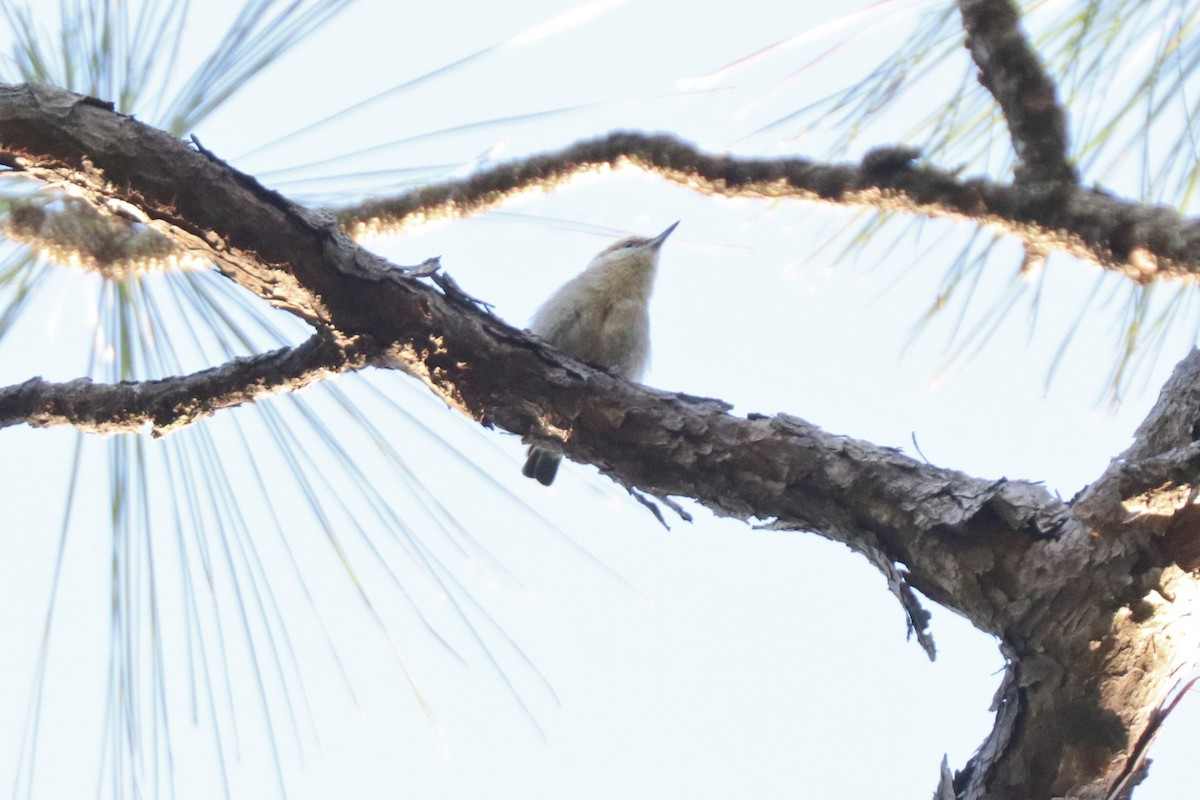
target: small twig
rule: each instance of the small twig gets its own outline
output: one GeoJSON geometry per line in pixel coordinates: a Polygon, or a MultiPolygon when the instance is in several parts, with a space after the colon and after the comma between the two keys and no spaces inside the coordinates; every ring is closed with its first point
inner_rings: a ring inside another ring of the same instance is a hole
{"type": "Polygon", "coordinates": [[[925,454],[924,454],[919,445],[916,437],[915,430],[911,434],[911,441],[916,452],[927,465],[932,463],[925,454]]]}
{"type": "Polygon", "coordinates": [[[465,292],[449,274],[443,270],[436,269],[428,274],[429,279],[441,289],[447,298],[459,305],[471,306],[488,315],[495,318],[494,305],[478,299],[465,292]]]}
{"type": "Polygon", "coordinates": [[[692,515],[670,497],[663,496],[659,498],[662,503],[672,510],[685,522],[691,523],[695,520],[692,515]]]}
{"type": "Polygon", "coordinates": [[[627,490],[632,497],[649,510],[666,530],[670,531],[670,527],[658,506],[646,495],[634,487],[630,486],[625,486],[627,490]]]}
{"type": "Polygon", "coordinates": [[[1018,163],[1015,174],[1017,184],[1077,184],[1079,176],[1067,156],[1067,121],[1065,111],[1057,100],[1056,84],[1043,67],[1037,55],[1020,27],[1020,10],[1011,0],[959,0],[958,4],[967,36],[966,45],[979,69],[979,82],[995,97],[1007,122],[1018,163]]]}

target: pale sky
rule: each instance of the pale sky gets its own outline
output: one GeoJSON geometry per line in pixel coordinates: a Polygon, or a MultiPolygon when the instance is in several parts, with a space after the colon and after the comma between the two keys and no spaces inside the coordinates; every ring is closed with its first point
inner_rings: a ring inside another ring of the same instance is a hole
{"type": "MultiPolygon", "coordinates": [[[[291,396],[269,400],[279,420],[245,407],[203,422],[245,507],[243,521],[190,515],[162,501],[187,473],[163,441],[194,455],[209,445],[196,429],[130,443],[152,471],[146,508],[153,536],[112,541],[109,442],[86,438],[51,632],[32,791],[22,776],[15,797],[112,796],[104,744],[114,550],[129,569],[130,602],[139,645],[152,653],[147,616],[153,602],[162,643],[162,688],[152,659],[140,662],[139,744],[126,763],[142,762],[145,797],[169,797],[162,724],[170,728],[175,798],[219,798],[226,788],[212,750],[219,735],[231,796],[309,798],[926,798],[934,791],[943,754],[958,770],[986,735],[1003,662],[992,640],[931,603],[937,662],[905,639],[904,616],[876,570],[844,548],[804,533],[766,532],[692,508],[697,521],[662,527],[622,490],[591,469],[567,464],[552,490],[520,477],[521,443],[513,436],[470,426],[405,377],[373,371],[337,380],[429,491],[413,493],[394,475],[386,451],[349,420],[325,387],[298,398],[323,417],[359,472],[338,466],[291,396]],[[331,486],[313,489],[330,513],[325,531],[264,430],[278,423],[302,442],[294,457],[331,486]],[[280,780],[261,711],[265,702],[276,735],[280,780]],[[436,530],[439,502],[461,526],[436,530]],[[371,604],[369,609],[336,552],[340,548],[371,604]],[[378,490],[378,512],[358,494],[368,485],[378,490]],[[272,500],[253,501],[260,476],[272,500]],[[456,444],[453,457],[430,430],[456,444]],[[398,402],[419,425],[380,399],[398,402]]],[[[980,353],[944,372],[956,311],[910,341],[911,330],[935,297],[955,248],[929,245],[951,223],[927,223],[916,243],[883,244],[860,259],[838,259],[842,245],[821,247],[855,212],[788,203],[714,201],[632,171],[584,179],[551,195],[528,196],[495,213],[367,243],[399,264],[437,255],[454,279],[516,326],[614,237],[681,224],[664,249],[652,310],[653,354],[647,385],[728,400],[739,412],[791,413],[838,433],[893,447],[978,476],[1034,479],[1069,498],[1126,446],[1172,366],[1191,346],[1192,326],[1169,339],[1154,367],[1114,408],[1103,395],[1116,350],[1121,296],[1075,320],[1096,279],[1090,267],[1052,260],[1034,324],[1029,297],[1019,300],[980,353]],[[1076,324],[1075,340],[1047,389],[1046,376],[1064,336],[1076,324]]],[[[828,132],[756,131],[855,76],[911,31],[914,3],[882,3],[837,23],[858,4],[752,2],[705,10],[679,0],[428,4],[362,0],[248,85],[195,132],[206,147],[286,194],[395,192],[406,168],[441,164],[445,174],[619,129],[668,130],[710,148],[823,157],[834,142],[828,132]],[[275,140],[405,81],[487,49],[458,68],[287,140],[275,140]],[[800,75],[796,70],[855,30],[862,34],[800,75]],[[578,110],[484,125],[472,123],[577,106],[578,110]],[[781,46],[741,68],[722,69],[775,43],[781,46]]],[[[11,786],[30,761],[22,750],[76,436],[71,430],[0,430],[0,478],[6,510],[0,561],[0,635],[9,647],[0,667],[0,787],[11,786]]],[[[0,383],[76,377],[112,347],[89,334],[106,290],[95,276],[56,268],[0,343],[0,383]]],[[[1189,791],[1200,712],[1189,697],[1163,729],[1139,800],[1174,800],[1189,791]]],[[[222,361],[160,275],[146,279],[168,323],[152,335],[175,342],[186,370],[222,361]]],[[[1020,264],[1019,248],[1005,242],[994,256],[964,317],[967,328],[986,316],[1020,264]]],[[[194,64],[238,4],[228,0],[198,9],[179,58],[194,64]]],[[[927,109],[868,128],[852,153],[896,141],[927,109]]],[[[239,293],[217,276],[207,283],[221,308],[239,293]]],[[[964,60],[942,82],[955,85],[964,60]]]]}

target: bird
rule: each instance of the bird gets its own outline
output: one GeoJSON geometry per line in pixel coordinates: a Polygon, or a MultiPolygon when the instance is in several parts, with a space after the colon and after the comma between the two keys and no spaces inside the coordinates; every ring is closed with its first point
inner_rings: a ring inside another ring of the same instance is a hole
{"type": "MultiPolygon", "coordinates": [[[[661,246],[678,225],[677,221],[655,237],[632,236],[616,241],[598,253],[581,273],[563,285],[540,306],[531,319],[529,330],[574,358],[601,366],[626,380],[637,381],[643,375],[649,359],[649,305],[661,246]]],[[[537,443],[530,446],[522,474],[548,487],[554,480],[563,455],[551,445],[537,443]]]]}

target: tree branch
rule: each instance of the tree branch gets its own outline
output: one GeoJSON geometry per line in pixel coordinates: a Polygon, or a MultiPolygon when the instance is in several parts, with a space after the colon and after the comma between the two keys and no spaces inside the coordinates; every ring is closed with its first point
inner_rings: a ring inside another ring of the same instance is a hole
{"type": "Polygon", "coordinates": [[[63,91],[25,87],[0,90],[0,147],[27,174],[45,181],[68,181],[99,207],[119,206],[189,250],[204,253],[231,279],[374,359],[386,357],[471,417],[521,435],[564,435],[563,450],[573,459],[598,466],[624,484],[659,496],[692,495],[721,515],[775,519],[777,525],[817,531],[911,569],[908,581],[922,592],[961,611],[990,632],[1002,628],[994,603],[979,590],[979,576],[963,569],[951,552],[1002,535],[1019,547],[1057,535],[1068,522],[1064,505],[1036,486],[1002,481],[990,482],[922,464],[895,451],[835,436],[792,417],[736,419],[722,402],[650,391],[569,359],[541,342],[482,312],[467,298],[435,291],[354,244],[330,220],[294,204],[210,156],[138,122],[63,91]]]}
{"type": "MultiPolygon", "coordinates": [[[[333,212],[344,229],[355,238],[412,227],[437,218],[459,218],[481,213],[529,191],[550,191],[577,175],[618,166],[638,168],[702,193],[728,197],[793,199],[849,206],[864,206],[931,217],[974,221],[1013,235],[1038,254],[1061,251],[1143,283],[1200,277],[1200,220],[1180,216],[1175,210],[1119,199],[1100,190],[1057,186],[1051,203],[1019,186],[975,178],[963,179],[956,173],[914,163],[917,152],[903,147],[880,148],[868,154],[861,164],[831,164],[799,158],[752,159],[709,154],[671,136],[618,132],[495,167],[463,179],[424,187],[390,199],[374,200],[333,212]]],[[[0,115],[15,113],[18,97],[12,88],[0,93],[0,115]]],[[[0,142],[0,163],[24,171],[16,150],[6,153],[0,142]]],[[[185,242],[182,259],[205,251],[185,242]]],[[[321,224],[322,214],[309,211],[310,223],[321,224]]],[[[100,254],[82,253],[84,259],[98,259],[100,254]]],[[[128,260],[115,265],[129,270],[128,260]]]]}
{"type": "Polygon", "coordinates": [[[1197,499],[1200,495],[1200,350],[1193,350],[1177,367],[1163,389],[1157,403],[1136,433],[1134,443],[1118,458],[1113,460],[1102,477],[1083,491],[1073,502],[1075,516],[1105,535],[1114,538],[1129,535],[1131,530],[1149,529],[1161,534],[1159,544],[1168,558],[1186,569],[1200,569],[1200,513],[1197,509],[1197,499]]]}
{"type": "Polygon", "coordinates": [[[28,245],[58,263],[67,264],[98,273],[108,279],[119,280],[131,274],[156,270],[209,269],[211,265],[200,259],[183,259],[180,252],[169,239],[155,232],[134,224],[129,219],[102,213],[88,203],[70,197],[62,198],[60,203],[52,197],[13,198],[9,202],[8,214],[0,219],[0,235],[9,241],[28,245]]]}
{"type": "Polygon", "coordinates": [[[1037,201],[1024,186],[997,183],[981,178],[962,179],[957,173],[913,163],[918,152],[904,147],[881,148],[868,153],[861,164],[830,164],[799,158],[754,159],[708,154],[669,135],[619,132],[494,167],[463,179],[420,188],[390,199],[373,200],[335,212],[343,226],[355,237],[422,224],[430,219],[467,217],[495,207],[511,198],[532,191],[550,191],[577,175],[624,165],[646,171],[701,193],[728,197],[790,199],[850,206],[865,206],[938,218],[975,221],[1014,236],[1039,253],[1062,251],[1127,276],[1140,283],[1200,276],[1200,220],[1184,218],[1174,211],[1117,198],[1099,190],[1072,186],[1055,194],[1055,203],[1037,201]]]}
{"type": "MultiPolygon", "coordinates": [[[[977,627],[999,636],[1010,666],[997,700],[997,726],[953,785],[961,798],[1099,797],[1133,773],[1136,748],[1156,721],[1173,676],[1195,659],[1200,631],[1187,621],[1200,601],[1195,578],[1159,549],[1155,531],[1133,527],[1120,537],[1097,536],[1071,516],[1071,508],[1032,483],[983,480],[916,461],[890,449],[830,434],[791,416],[736,418],[722,402],[645,389],[578,362],[486,314],[454,291],[441,294],[353,244],[330,218],[305,210],[202,152],[87,100],[58,90],[0,87],[0,152],[5,162],[39,180],[68,183],[99,207],[124,209],[189,251],[211,258],[226,275],[266,300],[308,320],[340,347],[347,342],[369,357],[385,356],[473,419],[533,438],[558,437],[565,453],[653,496],[689,495],[719,515],[769,521],[773,527],[817,531],[894,568],[887,575],[966,615],[977,627]]],[[[876,154],[861,167],[814,166],[806,162],[754,162],[705,156],[694,162],[673,160],[696,151],[665,137],[618,135],[580,147],[653,148],[655,168],[683,180],[687,175],[712,189],[820,197],[897,197],[906,204],[930,176],[951,194],[982,191],[942,173],[909,166],[906,153],[876,154]],[[815,181],[824,193],[795,187],[799,179],[815,181]]],[[[453,197],[437,201],[453,209],[453,197]]]]}
{"type": "MultiPolygon", "coordinates": [[[[1147,748],[1171,706],[1168,700],[1194,666],[1200,647],[1200,633],[1193,621],[1200,598],[1196,570],[1200,563],[1200,519],[1194,509],[1197,462],[1194,441],[1200,420],[1200,353],[1195,351],[1180,363],[1155,407],[1139,429],[1133,446],[1073,502],[1072,516],[1084,524],[1053,543],[1054,558],[1031,551],[1024,556],[1036,562],[1042,588],[1027,596],[1042,607],[1015,616],[1002,637],[1002,649],[1009,661],[1005,681],[996,699],[997,723],[991,735],[954,782],[959,797],[1018,798],[1030,797],[1125,798],[1145,773],[1147,748]]],[[[1029,589],[1040,582],[1036,575],[1029,575],[1029,589]]]]}
{"type": "Polygon", "coordinates": [[[188,375],[140,382],[124,382],[114,385],[94,383],[86,378],[58,384],[36,378],[0,390],[0,428],[23,423],[36,427],[70,425],[87,432],[107,434],[137,432],[149,425],[156,437],[196,421],[223,409],[260,399],[271,394],[295,390],[337,374],[365,365],[362,357],[347,353],[326,336],[314,336],[295,348],[284,348],[252,357],[235,359],[220,366],[188,375]]]}
{"type": "Polygon", "coordinates": [[[958,4],[967,36],[966,44],[979,70],[978,80],[995,98],[1005,116],[1018,162],[1014,176],[1018,185],[1038,183],[1075,185],[1079,178],[1067,155],[1067,122],[1065,112],[1057,100],[1055,83],[1045,71],[1037,55],[1021,30],[1019,8],[1010,0],[959,0],[958,4]]]}

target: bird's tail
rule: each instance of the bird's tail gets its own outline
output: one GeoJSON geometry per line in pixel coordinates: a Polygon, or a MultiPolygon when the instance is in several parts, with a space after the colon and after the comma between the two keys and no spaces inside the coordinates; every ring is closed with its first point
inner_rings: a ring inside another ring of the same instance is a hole
{"type": "Polygon", "coordinates": [[[532,478],[546,486],[552,485],[562,458],[561,453],[534,445],[529,448],[528,456],[523,469],[523,474],[527,477],[532,478]]]}

